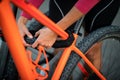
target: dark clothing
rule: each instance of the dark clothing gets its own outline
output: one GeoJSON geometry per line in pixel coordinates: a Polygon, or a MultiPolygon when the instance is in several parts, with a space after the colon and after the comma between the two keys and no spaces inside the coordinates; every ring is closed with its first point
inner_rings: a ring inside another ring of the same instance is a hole
{"type": "Polygon", "coordinates": [[[102,27],[111,25],[111,24],[113,21],[115,17],[117,12],[118,12],[120,4],[120,0],[101,0],[101,2],[100,2],[86,15],[85,20],[85,25],[86,25],[85,29],[89,34],[90,31],[94,31],[94,30],[99,28],[102,27]]]}
{"type": "MultiPolygon", "coordinates": [[[[120,5],[120,0],[101,0],[94,8],[89,11],[85,17],[85,29],[87,33],[88,31],[88,33],[98,28],[105,26],[111,25],[111,24],[114,19],[114,17],[115,17],[120,5]]],[[[50,20],[51,18],[54,22],[58,22],[62,17],[63,19],[63,17],[59,9],[59,8],[62,10],[62,11],[65,16],[68,12],[73,6],[77,1],[78,0],[68,0],[70,1],[64,0],[65,1],[59,0],[54,1],[56,0],[50,0],[49,14],[50,20]],[[59,6],[59,7],[58,9],[58,5],[57,7],[58,4],[59,6]],[[57,4],[57,6],[56,3],[57,1],[57,4]]],[[[74,26],[74,23],[70,28],[69,26],[70,30],[73,30],[74,26]]]]}

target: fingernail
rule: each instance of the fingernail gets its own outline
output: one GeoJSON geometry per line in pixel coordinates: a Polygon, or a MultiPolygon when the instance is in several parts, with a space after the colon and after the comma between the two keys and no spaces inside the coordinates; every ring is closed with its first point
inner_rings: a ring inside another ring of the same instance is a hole
{"type": "Polygon", "coordinates": [[[33,36],[29,36],[29,38],[33,38],[33,36]]]}

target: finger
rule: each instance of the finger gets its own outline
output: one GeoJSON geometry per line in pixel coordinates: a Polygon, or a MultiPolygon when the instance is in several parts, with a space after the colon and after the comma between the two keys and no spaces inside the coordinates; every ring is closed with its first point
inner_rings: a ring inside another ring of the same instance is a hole
{"type": "Polygon", "coordinates": [[[40,35],[40,31],[38,31],[35,33],[35,37],[39,36],[40,35]]]}
{"type": "Polygon", "coordinates": [[[36,48],[39,44],[40,41],[38,41],[38,38],[32,45],[33,48],[36,48]]]}
{"type": "Polygon", "coordinates": [[[30,46],[30,44],[27,44],[24,39],[22,39],[24,47],[25,46],[30,46]]]}
{"type": "Polygon", "coordinates": [[[41,45],[47,49],[51,48],[52,44],[48,42],[44,42],[46,43],[41,43],[41,45]]]}
{"type": "Polygon", "coordinates": [[[50,49],[51,47],[51,45],[49,43],[48,45],[44,47],[47,49],[50,49]]]}
{"type": "Polygon", "coordinates": [[[26,31],[26,35],[30,38],[33,38],[32,34],[28,31],[26,31]]]}
{"type": "Polygon", "coordinates": [[[22,43],[23,41],[24,46],[32,46],[26,42],[24,38],[25,34],[21,34],[22,38],[22,43]]]}

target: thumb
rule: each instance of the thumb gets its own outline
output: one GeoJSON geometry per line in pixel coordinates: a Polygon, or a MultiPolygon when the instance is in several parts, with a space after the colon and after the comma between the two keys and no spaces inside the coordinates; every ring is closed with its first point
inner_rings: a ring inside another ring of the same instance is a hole
{"type": "Polygon", "coordinates": [[[32,34],[28,31],[27,30],[26,34],[29,38],[33,38],[32,34]]]}

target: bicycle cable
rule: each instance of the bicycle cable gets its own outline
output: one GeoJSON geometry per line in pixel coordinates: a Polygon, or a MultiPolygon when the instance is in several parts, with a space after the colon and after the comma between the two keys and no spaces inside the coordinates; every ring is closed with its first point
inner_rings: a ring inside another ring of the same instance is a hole
{"type": "Polygon", "coordinates": [[[54,2],[59,10],[63,18],[65,16],[62,10],[56,1],[57,0],[54,0],[54,2]]]}
{"type": "Polygon", "coordinates": [[[96,18],[97,18],[97,16],[101,14],[106,8],[110,6],[110,3],[111,5],[114,0],[112,0],[108,3],[109,4],[104,7],[102,8],[104,9],[102,9],[97,13],[93,19],[91,24],[90,29],[91,30],[96,18]]]}

